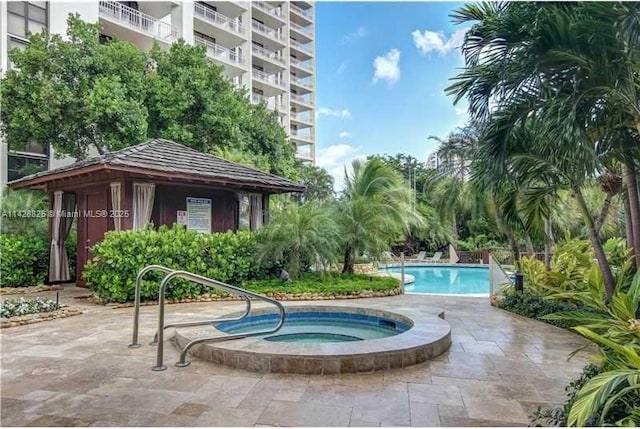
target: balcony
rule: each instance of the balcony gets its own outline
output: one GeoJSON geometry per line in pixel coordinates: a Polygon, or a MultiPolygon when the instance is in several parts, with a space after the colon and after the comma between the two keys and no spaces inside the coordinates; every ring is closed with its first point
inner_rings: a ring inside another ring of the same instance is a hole
{"type": "Polygon", "coordinates": [[[218,45],[202,38],[195,36],[194,39],[194,44],[205,47],[207,55],[212,58],[239,66],[243,66],[245,62],[243,57],[235,52],[227,48],[218,45]]]}
{"type": "Polygon", "coordinates": [[[253,1],[252,5],[261,10],[272,16],[276,17],[280,19],[283,19],[283,13],[281,9],[272,6],[263,1],[253,1]]]}
{"type": "Polygon", "coordinates": [[[252,93],[252,102],[256,104],[261,104],[261,103],[265,104],[268,109],[282,111],[286,108],[283,103],[277,103],[276,98],[269,98],[256,93],[252,93]]]}
{"type": "Polygon", "coordinates": [[[309,20],[309,21],[313,20],[313,16],[312,9],[306,9],[306,10],[299,7],[292,3],[290,3],[290,10],[295,13],[309,20]]]}
{"type": "Polygon", "coordinates": [[[252,69],[252,74],[253,78],[263,82],[269,83],[269,84],[284,88],[286,83],[282,77],[275,74],[268,74],[260,70],[252,69]]]}
{"type": "Polygon", "coordinates": [[[263,58],[267,59],[271,61],[276,62],[284,66],[285,62],[280,53],[275,52],[256,45],[252,45],[252,52],[263,58]]]}
{"type": "Polygon", "coordinates": [[[291,112],[290,114],[291,120],[292,120],[303,123],[312,125],[313,123],[313,115],[309,112],[299,113],[291,112]]]}
{"type": "Polygon", "coordinates": [[[303,70],[313,73],[313,66],[311,62],[309,61],[301,61],[295,58],[291,57],[290,56],[290,61],[291,65],[303,70]]]}
{"type": "Polygon", "coordinates": [[[146,34],[154,38],[165,42],[170,43],[177,39],[179,34],[178,29],[167,23],[161,21],[156,18],[124,5],[116,1],[99,1],[99,16],[115,22],[126,27],[146,34]]]}
{"type": "Polygon", "coordinates": [[[245,33],[245,28],[242,23],[237,20],[227,17],[212,9],[204,6],[202,4],[194,3],[194,14],[199,17],[219,27],[231,32],[241,35],[245,33]]]}
{"type": "Polygon", "coordinates": [[[291,28],[300,33],[309,37],[313,37],[314,29],[313,31],[313,26],[303,26],[293,22],[290,23],[291,28]]]}
{"type": "Polygon", "coordinates": [[[311,133],[303,133],[297,130],[292,129],[291,131],[290,129],[291,138],[293,139],[302,141],[307,142],[313,142],[313,137],[311,133]]]}
{"type": "Polygon", "coordinates": [[[292,84],[298,85],[298,86],[311,90],[313,89],[313,83],[311,79],[302,79],[291,76],[290,80],[292,84]]]}
{"type": "Polygon", "coordinates": [[[255,21],[252,21],[252,29],[257,32],[264,35],[277,40],[281,42],[285,40],[285,38],[283,34],[277,30],[255,21]]]}
{"type": "Polygon", "coordinates": [[[292,39],[290,41],[292,47],[293,47],[299,50],[308,54],[311,54],[313,49],[311,44],[303,44],[299,42],[292,39]]]}
{"type": "Polygon", "coordinates": [[[290,96],[291,100],[295,102],[311,106],[314,104],[310,96],[305,97],[300,95],[291,93],[290,96]]]}
{"type": "Polygon", "coordinates": [[[299,147],[295,154],[295,157],[299,159],[309,161],[313,161],[314,157],[312,152],[309,148],[309,150],[301,150],[299,147]]]}

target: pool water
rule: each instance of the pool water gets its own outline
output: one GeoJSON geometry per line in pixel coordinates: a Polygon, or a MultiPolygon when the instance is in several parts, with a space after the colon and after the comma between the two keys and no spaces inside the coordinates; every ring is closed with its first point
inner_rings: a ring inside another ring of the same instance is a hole
{"type": "MultiPolygon", "coordinates": [[[[405,266],[405,273],[414,276],[414,283],[405,285],[405,292],[410,293],[443,294],[450,295],[489,295],[489,271],[488,267],[466,267],[444,266],[432,265],[434,266],[405,266]]],[[[389,268],[389,272],[400,273],[401,271],[399,267],[389,268]]]]}
{"type": "MultiPolygon", "coordinates": [[[[266,341],[309,343],[324,343],[358,341],[382,338],[402,333],[410,328],[407,324],[397,321],[380,317],[358,314],[335,312],[313,312],[296,311],[287,312],[284,325],[280,330],[273,334],[265,336],[266,341]]],[[[230,334],[253,332],[274,327],[278,321],[278,316],[274,312],[256,316],[250,316],[240,321],[217,323],[215,327],[224,332],[230,334]]]]}

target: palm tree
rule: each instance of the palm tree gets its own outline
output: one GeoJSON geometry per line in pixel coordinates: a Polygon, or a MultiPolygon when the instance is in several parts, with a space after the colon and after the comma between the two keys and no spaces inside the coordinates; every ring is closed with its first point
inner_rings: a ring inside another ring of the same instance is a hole
{"type": "Polygon", "coordinates": [[[405,236],[412,226],[423,224],[422,216],[416,211],[411,190],[398,173],[378,159],[374,158],[364,162],[357,160],[352,162],[353,174],[348,174],[345,168],[345,190],[337,205],[337,214],[344,258],[342,272],[353,274],[354,257],[367,253],[375,257],[388,249],[391,243],[405,236]]]}
{"type": "MultiPolygon", "coordinates": [[[[629,144],[606,147],[603,135],[609,135],[616,130],[605,120],[597,121],[605,111],[623,112],[612,99],[618,81],[637,85],[637,55],[629,54],[619,28],[621,23],[626,23],[626,34],[637,34],[637,20],[624,20],[620,4],[593,7],[582,4],[561,4],[486,3],[478,5],[468,5],[456,11],[453,18],[459,22],[477,22],[467,34],[463,47],[466,63],[466,69],[456,77],[447,92],[456,95],[456,102],[465,97],[469,100],[470,110],[475,120],[486,123],[488,130],[484,149],[494,165],[505,174],[513,175],[519,185],[533,187],[541,181],[545,187],[535,194],[541,210],[547,211],[545,196],[566,188],[572,191],[589,232],[590,239],[604,277],[608,297],[612,296],[615,283],[603,249],[596,221],[588,209],[582,190],[583,185],[604,171],[603,164],[617,158],[627,165],[631,159],[637,160],[637,151],[631,150],[629,144]],[[513,133],[528,131],[529,140],[513,139],[513,133]],[[612,66],[613,71],[606,74],[598,69],[607,69],[610,62],[628,64],[612,66]],[[609,88],[605,91],[595,90],[602,87],[609,88]]],[[[638,214],[632,201],[637,195],[636,188],[629,198],[632,218],[638,214]]],[[[628,180],[631,187],[638,185],[634,176],[628,180]]],[[[636,12],[638,5],[625,8],[636,12]]]]}
{"type": "Polygon", "coordinates": [[[333,209],[328,206],[323,206],[314,200],[301,205],[292,203],[287,205],[280,211],[273,214],[269,224],[260,230],[258,237],[258,259],[260,263],[267,260],[284,262],[286,268],[292,278],[297,278],[301,273],[305,265],[311,265],[323,271],[328,269],[335,260],[335,256],[338,250],[339,232],[334,216],[333,209]]]}

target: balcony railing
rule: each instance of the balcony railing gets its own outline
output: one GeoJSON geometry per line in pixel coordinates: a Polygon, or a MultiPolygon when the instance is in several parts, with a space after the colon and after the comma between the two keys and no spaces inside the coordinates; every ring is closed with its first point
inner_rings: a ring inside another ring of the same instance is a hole
{"type": "Polygon", "coordinates": [[[291,129],[291,137],[298,139],[299,139],[312,142],[313,140],[313,136],[309,133],[302,133],[296,130],[291,129]]]}
{"type": "Polygon", "coordinates": [[[281,8],[277,8],[270,5],[265,2],[261,1],[255,1],[251,3],[258,8],[266,12],[271,15],[275,16],[282,19],[283,15],[281,8]]]}
{"type": "Polygon", "coordinates": [[[302,113],[297,113],[291,112],[291,119],[304,122],[307,123],[313,123],[313,116],[309,113],[308,112],[302,113]]]}
{"type": "Polygon", "coordinates": [[[309,19],[313,19],[312,9],[306,9],[306,10],[299,7],[292,3],[290,3],[290,9],[294,12],[305,17],[309,19]]]}
{"type": "Polygon", "coordinates": [[[299,42],[292,39],[290,41],[292,47],[298,48],[296,49],[309,53],[313,52],[312,51],[312,45],[310,44],[303,44],[299,42]]]}
{"type": "Polygon", "coordinates": [[[305,34],[309,36],[313,36],[313,26],[308,26],[304,27],[294,22],[291,22],[290,25],[292,28],[301,33],[305,34]]]}
{"type": "Polygon", "coordinates": [[[218,60],[226,61],[240,65],[242,65],[245,63],[243,57],[237,53],[229,49],[216,44],[195,35],[194,39],[195,45],[205,46],[207,55],[218,60]]]}
{"type": "Polygon", "coordinates": [[[295,84],[306,88],[312,89],[313,87],[312,81],[309,79],[302,79],[291,76],[290,81],[295,84]]]}
{"type": "Polygon", "coordinates": [[[268,98],[256,93],[252,93],[252,102],[256,104],[264,103],[267,108],[274,110],[284,110],[284,104],[278,103],[275,98],[268,98]]]}
{"type": "Polygon", "coordinates": [[[294,93],[290,94],[291,100],[310,105],[313,105],[313,100],[312,102],[311,97],[306,97],[296,94],[292,94],[294,93]]]}
{"type": "Polygon", "coordinates": [[[313,158],[312,152],[310,150],[308,151],[304,150],[306,151],[297,150],[295,154],[296,157],[299,158],[307,160],[312,160],[313,158]]]}
{"type": "Polygon", "coordinates": [[[255,21],[252,21],[252,28],[258,32],[262,34],[266,35],[272,38],[282,41],[284,40],[284,35],[277,30],[255,21]]]}
{"type": "Polygon", "coordinates": [[[252,69],[252,73],[255,78],[261,81],[267,82],[273,84],[277,86],[284,87],[285,85],[285,81],[282,77],[275,74],[268,74],[260,70],[252,69]]]}
{"type": "Polygon", "coordinates": [[[107,17],[115,20],[127,27],[149,34],[153,37],[170,43],[178,37],[178,30],[170,24],[163,22],[158,19],[115,1],[99,1],[99,12],[100,16],[107,17]]]}
{"type": "Polygon", "coordinates": [[[278,53],[264,48],[256,45],[252,45],[252,51],[257,54],[261,56],[280,63],[285,65],[285,62],[281,55],[278,53]]]}
{"type": "Polygon", "coordinates": [[[216,11],[201,4],[195,3],[194,13],[198,16],[219,26],[239,34],[243,34],[246,30],[240,21],[233,19],[221,14],[216,11]]]}
{"type": "Polygon", "coordinates": [[[299,68],[310,71],[313,71],[313,67],[310,61],[301,61],[293,57],[290,57],[290,61],[291,65],[293,65],[299,68]]]}

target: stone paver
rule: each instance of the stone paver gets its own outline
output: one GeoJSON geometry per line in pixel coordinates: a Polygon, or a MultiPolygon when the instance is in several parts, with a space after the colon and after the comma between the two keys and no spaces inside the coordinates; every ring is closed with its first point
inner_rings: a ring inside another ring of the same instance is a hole
{"type": "MultiPolygon", "coordinates": [[[[540,404],[549,405],[562,403],[565,397],[564,385],[579,373],[586,362],[587,350],[567,363],[566,356],[586,341],[573,333],[490,307],[486,298],[466,298],[410,295],[375,299],[332,301],[332,305],[372,307],[401,313],[406,309],[442,308],[452,328],[452,345],[449,351],[435,359],[412,367],[365,374],[319,375],[257,374],[194,359],[188,368],[173,367],[179,354],[169,340],[165,345],[166,372],[154,372],[149,369],[155,364],[155,348],[147,345],[155,330],[157,307],[149,306],[141,308],[141,349],[129,349],[133,308],[116,309],[86,304],[72,297],[87,294],[86,290],[70,287],[60,293],[62,302],[83,307],[85,314],[71,318],[1,330],[1,422],[2,426],[399,426],[526,426],[529,414],[540,404]]],[[[167,321],[216,317],[242,308],[242,304],[233,302],[167,305],[167,321]]],[[[38,296],[55,297],[55,292],[43,292],[38,296]]]]}

